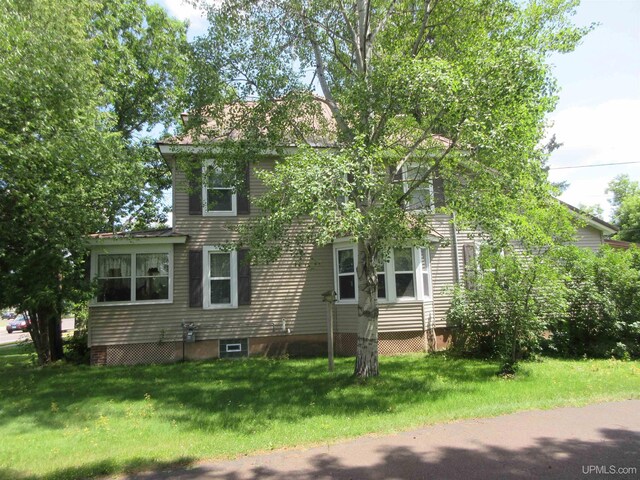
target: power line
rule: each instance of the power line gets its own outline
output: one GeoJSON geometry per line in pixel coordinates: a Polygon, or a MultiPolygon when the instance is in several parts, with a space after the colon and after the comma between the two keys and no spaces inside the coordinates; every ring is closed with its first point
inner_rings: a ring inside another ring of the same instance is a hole
{"type": "Polygon", "coordinates": [[[590,168],[595,167],[610,166],[621,165],[636,164],[640,164],[640,161],[632,161],[630,162],[607,163],[601,164],[581,165],[575,166],[555,167],[551,167],[548,169],[552,170],[565,169],[590,168]]]}

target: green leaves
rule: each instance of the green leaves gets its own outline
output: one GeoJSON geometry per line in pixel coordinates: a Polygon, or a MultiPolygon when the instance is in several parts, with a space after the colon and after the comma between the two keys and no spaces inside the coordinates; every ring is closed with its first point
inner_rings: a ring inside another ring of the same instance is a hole
{"type": "MultiPolygon", "coordinates": [[[[10,0],[0,3],[0,102],[3,112],[0,121],[0,304],[37,312],[33,317],[34,325],[44,332],[61,315],[65,301],[81,299],[86,295],[86,286],[82,281],[86,234],[123,225],[132,227],[158,220],[156,201],[167,186],[167,170],[151,142],[136,138],[140,131],[160,123],[171,124],[180,105],[186,57],[185,25],[169,19],[159,7],[150,7],[142,0],[133,2],[49,1],[10,0]]],[[[40,353],[48,346],[36,342],[40,353]]]]}
{"type": "Polygon", "coordinates": [[[613,213],[613,222],[620,228],[620,232],[616,234],[616,238],[621,240],[635,242],[640,242],[640,186],[638,182],[630,179],[628,175],[619,175],[609,183],[607,191],[613,195],[610,201],[614,208],[613,213]]]}

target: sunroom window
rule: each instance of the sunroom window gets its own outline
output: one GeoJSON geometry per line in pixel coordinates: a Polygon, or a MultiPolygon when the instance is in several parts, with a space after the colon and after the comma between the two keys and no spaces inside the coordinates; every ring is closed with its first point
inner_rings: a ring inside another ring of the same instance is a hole
{"type": "Polygon", "coordinates": [[[170,299],[170,264],[169,253],[165,252],[145,253],[134,253],[97,254],[97,274],[98,292],[96,300],[100,303],[109,302],[128,302],[165,301],[170,299]]]}

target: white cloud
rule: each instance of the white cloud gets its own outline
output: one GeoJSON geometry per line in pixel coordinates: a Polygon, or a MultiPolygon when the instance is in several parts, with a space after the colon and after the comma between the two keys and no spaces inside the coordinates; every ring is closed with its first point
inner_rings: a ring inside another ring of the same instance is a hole
{"type": "MultiPolygon", "coordinates": [[[[206,15],[201,8],[195,7],[191,1],[181,0],[152,0],[156,3],[164,7],[171,16],[183,20],[189,20],[189,37],[197,36],[205,33],[207,24],[206,15]]],[[[214,0],[212,1],[208,1],[209,4],[219,4],[219,0],[214,0]]]]}
{"type": "Polygon", "coordinates": [[[640,161],[637,140],[640,129],[640,99],[635,98],[612,100],[591,106],[572,107],[556,112],[551,118],[554,124],[550,131],[556,134],[557,141],[563,144],[561,148],[553,153],[550,163],[551,168],[550,177],[552,181],[568,181],[571,187],[560,197],[569,203],[576,205],[581,203],[586,205],[599,204],[604,208],[606,218],[611,213],[605,192],[607,185],[616,175],[627,174],[634,178],[640,178],[640,164],[554,170],[553,167],[559,167],[640,161]]]}
{"type": "Polygon", "coordinates": [[[559,111],[551,117],[554,124],[551,132],[556,134],[557,140],[564,145],[554,156],[554,166],[567,166],[573,164],[586,165],[638,160],[637,136],[640,131],[640,99],[617,99],[587,107],[574,107],[559,111]],[[566,160],[566,154],[571,154],[573,158],[579,152],[584,154],[573,162],[561,164],[560,160],[566,160]]]}

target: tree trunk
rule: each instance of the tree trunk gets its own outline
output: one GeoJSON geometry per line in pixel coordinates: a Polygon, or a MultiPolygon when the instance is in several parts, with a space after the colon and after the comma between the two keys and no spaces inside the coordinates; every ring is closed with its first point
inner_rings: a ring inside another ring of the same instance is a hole
{"type": "Polygon", "coordinates": [[[378,375],[378,328],[377,279],[377,274],[374,261],[374,251],[367,242],[360,241],[358,245],[359,259],[357,271],[358,277],[358,326],[356,360],[354,373],[355,377],[370,377],[378,375]]]}
{"type": "Polygon", "coordinates": [[[29,312],[31,320],[31,328],[30,333],[38,358],[40,365],[60,360],[63,358],[63,351],[61,325],[61,317],[57,309],[49,307],[41,306],[36,309],[29,312]]]}

